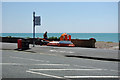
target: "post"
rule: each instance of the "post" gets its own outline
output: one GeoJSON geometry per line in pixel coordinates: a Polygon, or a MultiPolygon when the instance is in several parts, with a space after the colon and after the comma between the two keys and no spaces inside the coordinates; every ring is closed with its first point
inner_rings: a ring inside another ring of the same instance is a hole
{"type": "Polygon", "coordinates": [[[35,12],[33,12],[33,48],[35,45],[35,12]]]}

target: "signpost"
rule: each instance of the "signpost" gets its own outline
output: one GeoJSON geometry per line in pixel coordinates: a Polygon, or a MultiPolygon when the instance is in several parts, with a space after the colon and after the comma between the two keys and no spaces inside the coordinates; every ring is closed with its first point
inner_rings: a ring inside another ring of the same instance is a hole
{"type": "Polygon", "coordinates": [[[40,26],[41,25],[40,21],[41,23],[41,19],[40,16],[35,16],[35,12],[33,12],[33,48],[35,45],[35,25],[40,26]]]}
{"type": "Polygon", "coordinates": [[[41,25],[40,22],[40,16],[36,16],[35,19],[35,25],[41,25]]]}

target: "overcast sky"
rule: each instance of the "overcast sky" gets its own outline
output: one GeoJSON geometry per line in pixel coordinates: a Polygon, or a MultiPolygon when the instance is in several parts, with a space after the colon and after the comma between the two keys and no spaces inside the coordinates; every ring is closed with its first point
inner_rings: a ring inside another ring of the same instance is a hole
{"type": "Polygon", "coordinates": [[[46,31],[47,31],[50,33],[65,33],[63,32],[70,33],[117,33],[118,31],[118,3],[116,2],[3,2],[2,5],[2,19],[3,23],[2,25],[3,31],[1,32],[8,33],[32,33],[33,23],[33,11],[35,11],[37,16],[41,16],[42,17],[42,21],[41,26],[36,26],[36,32],[38,33],[42,33],[46,31]]]}

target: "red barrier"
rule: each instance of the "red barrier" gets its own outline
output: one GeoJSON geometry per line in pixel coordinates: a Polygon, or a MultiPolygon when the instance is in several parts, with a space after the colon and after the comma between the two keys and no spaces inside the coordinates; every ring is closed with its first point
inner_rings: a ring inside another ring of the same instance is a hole
{"type": "Polygon", "coordinates": [[[18,40],[18,49],[22,49],[22,39],[18,39],[17,42],[18,40]]]}

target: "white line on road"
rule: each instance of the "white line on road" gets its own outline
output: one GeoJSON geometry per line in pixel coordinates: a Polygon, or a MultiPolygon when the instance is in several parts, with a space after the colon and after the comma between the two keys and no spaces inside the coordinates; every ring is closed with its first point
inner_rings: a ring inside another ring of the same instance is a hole
{"type": "Polygon", "coordinates": [[[52,52],[59,52],[56,50],[49,50],[52,52]]]}
{"type": "Polygon", "coordinates": [[[69,51],[60,51],[54,50],[50,50],[51,52],[55,52],[66,53],[73,53],[75,52],[69,51]]]}
{"type": "Polygon", "coordinates": [[[119,70],[109,70],[115,72],[120,72],[119,70]]]}
{"type": "Polygon", "coordinates": [[[30,69],[28,70],[37,71],[83,71],[90,70],[88,71],[99,70],[103,70],[101,69],[30,69]]]}
{"type": "Polygon", "coordinates": [[[42,73],[38,72],[29,71],[25,71],[29,73],[37,74],[49,77],[58,78],[63,78],[63,77],[52,75],[42,73]]]}
{"type": "Polygon", "coordinates": [[[14,63],[0,63],[0,65],[41,65],[45,66],[43,65],[48,66],[46,65],[51,66],[69,66],[69,64],[26,64],[14,63]]]}
{"type": "Polygon", "coordinates": [[[78,67],[89,68],[96,68],[99,69],[97,67],[85,66],[75,65],[73,66],[78,67]]]}
{"type": "Polygon", "coordinates": [[[19,63],[0,63],[0,65],[19,65],[19,63]]]}
{"type": "Polygon", "coordinates": [[[108,69],[106,69],[95,67],[86,66],[74,65],[76,67],[80,67],[87,68],[100,69],[111,71],[118,72],[120,72],[120,71],[116,70],[108,69]]]}
{"type": "Polygon", "coordinates": [[[64,78],[120,78],[120,76],[64,76],[64,78]]]}
{"type": "Polygon", "coordinates": [[[68,64],[34,64],[37,65],[47,65],[58,66],[71,66],[68,64]]]}
{"type": "Polygon", "coordinates": [[[22,59],[27,60],[37,61],[46,62],[50,62],[48,61],[41,60],[33,59],[25,58],[17,57],[9,56],[12,58],[22,59]]]}

